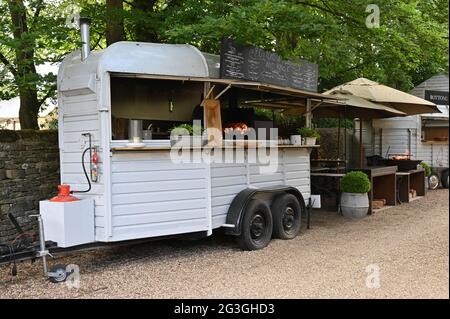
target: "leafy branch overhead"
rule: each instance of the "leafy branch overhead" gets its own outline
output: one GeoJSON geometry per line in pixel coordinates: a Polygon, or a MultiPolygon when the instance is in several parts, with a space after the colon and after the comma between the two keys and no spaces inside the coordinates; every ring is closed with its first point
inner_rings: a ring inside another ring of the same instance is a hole
{"type": "Polygon", "coordinates": [[[367,5],[374,2],[367,0],[220,0],[77,0],[73,1],[63,0],[5,0],[0,2],[0,100],[21,95],[21,117],[22,127],[36,128],[36,116],[39,108],[45,106],[45,101],[55,97],[56,78],[54,74],[42,75],[34,70],[45,63],[58,63],[68,54],[80,46],[78,31],[65,25],[75,10],[94,19],[91,28],[91,48],[101,49],[114,42],[124,40],[192,44],[207,52],[219,53],[221,37],[232,37],[238,41],[275,51],[285,58],[293,59],[302,58],[319,64],[319,89],[326,89],[358,77],[366,77],[403,90],[409,90],[414,85],[436,74],[448,71],[448,2],[443,0],[424,1],[388,0],[375,1],[380,10],[380,28],[366,28],[367,5]]]}

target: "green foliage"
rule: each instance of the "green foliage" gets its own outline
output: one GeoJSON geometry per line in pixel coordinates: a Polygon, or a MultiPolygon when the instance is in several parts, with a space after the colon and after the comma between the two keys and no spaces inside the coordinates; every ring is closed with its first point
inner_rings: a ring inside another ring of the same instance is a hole
{"type": "Polygon", "coordinates": [[[431,175],[432,171],[431,172],[431,167],[426,163],[425,162],[421,162],[420,164],[423,168],[425,171],[425,173],[427,177],[431,175]]]}
{"type": "Polygon", "coordinates": [[[342,128],[352,129],[354,128],[354,124],[353,120],[347,119],[341,119],[340,125],[339,123],[339,119],[335,118],[314,118],[313,117],[312,122],[316,128],[336,128],[340,126],[342,128]]]}
{"type": "Polygon", "coordinates": [[[319,132],[318,132],[312,128],[308,128],[304,127],[305,128],[301,128],[297,129],[297,133],[303,137],[320,138],[320,136],[319,132]]]}
{"type": "Polygon", "coordinates": [[[181,124],[176,126],[175,126],[170,130],[171,134],[176,135],[201,135],[203,131],[203,130],[200,126],[196,125],[185,124],[181,124]]]}
{"type": "MultiPolygon", "coordinates": [[[[8,99],[19,95],[19,87],[36,88],[40,103],[46,97],[55,98],[56,75],[25,72],[14,77],[13,70],[22,70],[24,65],[17,64],[16,52],[36,52],[28,58],[37,67],[47,63],[58,63],[69,53],[79,48],[80,44],[78,30],[66,26],[66,20],[70,15],[72,6],[79,7],[83,16],[90,16],[93,20],[91,27],[91,46],[94,50],[106,48],[106,30],[111,21],[123,20],[125,40],[193,44],[203,51],[218,54],[220,50],[220,40],[224,37],[231,37],[242,43],[259,46],[292,60],[305,59],[319,64],[319,91],[324,90],[359,77],[365,77],[405,91],[434,75],[448,70],[448,0],[421,1],[378,0],[376,4],[380,7],[380,28],[366,28],[365,19],[369,13],[365,12],[366,6],[372,2],[368,0],[307,0],[303,1],[293,0],[128,0],[123,2],[123,9],[106,9],[106,0],[33,0],[25,1],[28,29],[19,40],[14,37],[8,3],[18,2],[2,0],[0,4],[0,55],[6,59],[0,59],[0,99],[8,99]]],[[[289,118],[280,116],[276,119],[287,125],[283,134],[291,134],[296,127],[290,123],[302,121],[301,117],[289,118]]],[[[337,127],[332,121],[313,120],[317,127],[337,127]]],[[[343,121],[343,126],[350,128],[351,124],[343,121]]]]}
{"type": "Polygon", "coordinates": [[[348,173],[342,178],[341,183],[341,191],[348,193],[366,193],[370,191],[371,187],[371,183],[367,175],[360,171],[353,171],[348,173]]]}

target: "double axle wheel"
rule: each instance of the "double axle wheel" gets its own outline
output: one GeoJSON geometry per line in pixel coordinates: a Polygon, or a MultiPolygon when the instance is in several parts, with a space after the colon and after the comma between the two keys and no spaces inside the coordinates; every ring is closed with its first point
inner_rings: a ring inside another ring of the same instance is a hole
{"type": "Polygon", "coordinates": [[[258,199],[252,199],[246,207],[242,221],[241,234],[238,239],[240,247],[245,250],[255,250],[264,248],[268,245],[272,237],[283,239],[292,239],[296,237],[300,231],[301,221],[301,210],[300,205],[297,199],[293,194],[285,194],[277,196],[270,207],[264,202],[258,199]]]}
{"type": "Polygon", "coordinates": [[[284,194],[276,198],[271,206],[274,220],[273,237],[283,239],[292,239],[296,237],[299,233],[301,225],[301,210],[300,205],[297,199],[294,195],[290,194],[284,194]]]}

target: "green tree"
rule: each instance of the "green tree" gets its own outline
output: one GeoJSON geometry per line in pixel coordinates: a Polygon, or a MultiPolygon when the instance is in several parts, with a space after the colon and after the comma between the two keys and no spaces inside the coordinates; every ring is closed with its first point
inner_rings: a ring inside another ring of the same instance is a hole
{"type": "Polygon", "coordinates": [[[192,44],[204,51],[218,54],[220,50],[220,40],[224,37],[231,37],[243,43],[259,46],[276,52],[286,59],[304,59],[319,63],[319,89],[324,90],[359,77],[366,77],[406,91],[416,84],[437,73],[448,72],[448,0],[376,0],[380,10],[380,28],[368,28],[365,23],[367,15],[366,9],[371,0],[147,0],[28,0],[4,0],[0,5],[0,99],[21,95],[21,123],[23,128],[37,128],[37,113],[47,97],[55,97],[55,75],[41,76],[35,71],[37,66],[46,62],[59,62],[67,54],[79,46],[78,31],[66,26],[67,8],[75,4],[81,9],[81,14],[92,18],[91,33],[91,48],[104,48],[115,41],[126,40],[192,44]]]}
{"type": "Polygon", "coordinates": [[[72,50],[77,43],[68,40],[67,36],[70,31],[65,27],[65,19],[61,12],[63,7],[56,8],[54,4],[50,4],[42,0],[32,0],[28,1],[16,0],[0,1],[0,72],[2,76],[0,84],[0,99],[6,99],[16,96],[20,96],[20,110],[19,115],[22,129],[38,129],[37,116],[40,108],[45,106],[45,101],[49,98],[54,97],[56,88],[56,75],[52,73],[41,75],[36,71],[36,67],[46,62],[51,63],[60,61],[62,57],[72,50]]]}

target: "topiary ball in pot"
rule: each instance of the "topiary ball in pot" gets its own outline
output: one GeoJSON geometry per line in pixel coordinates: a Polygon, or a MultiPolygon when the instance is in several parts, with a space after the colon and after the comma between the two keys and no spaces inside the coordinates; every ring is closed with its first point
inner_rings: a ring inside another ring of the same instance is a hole
{"type": "Polygon", "coordinates": [[[341,182],[341,204],[340,204],[342,213],[345,217],[358,218],[364,217],[368,214],[369,206],[369,202],[368,193],[371,188],[371,184],[369,179],[367,175],[360,171],[355,171],[347,173],[342,179],[341,182]]]}

